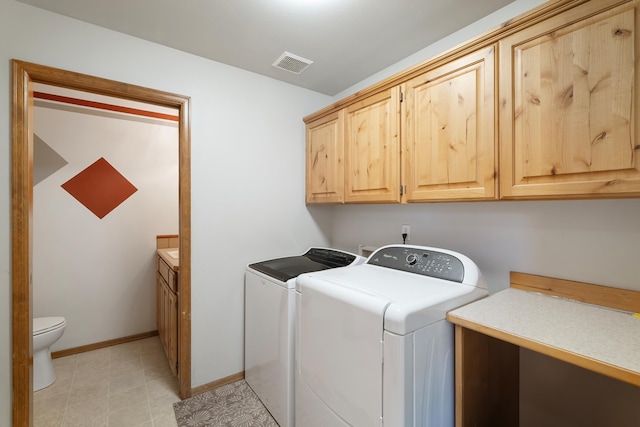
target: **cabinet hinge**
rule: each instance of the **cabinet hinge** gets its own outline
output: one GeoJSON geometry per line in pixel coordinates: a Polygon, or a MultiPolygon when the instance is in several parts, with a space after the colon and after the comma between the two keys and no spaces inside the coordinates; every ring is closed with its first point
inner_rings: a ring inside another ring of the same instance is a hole
{"type": "Polygon", "coordinates": [[[403,102],[403,98],[404,96],[403,92],[400,92],[400,102],[403,102]]]}
{"type": "Polygon", "coordinates": [[[401,185],[400,186],[400,196],[404,195],[406,192],[406,184],[405,186],[401,185]]]}

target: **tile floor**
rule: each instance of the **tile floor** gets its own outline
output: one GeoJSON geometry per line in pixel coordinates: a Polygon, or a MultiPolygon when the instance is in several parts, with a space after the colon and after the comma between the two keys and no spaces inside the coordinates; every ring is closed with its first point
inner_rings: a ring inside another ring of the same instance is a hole
{"type": "Polygon", "coordinates": [[[177,426],[172,403],[179,401],[177,378],[172,375],[158,336],[136,341],[60,358],[53,360],[57,376],[56,382],[50,386],[34,393],[34,427],[72,427],[114,427],[135,426],[154,427],[177,426]]]}

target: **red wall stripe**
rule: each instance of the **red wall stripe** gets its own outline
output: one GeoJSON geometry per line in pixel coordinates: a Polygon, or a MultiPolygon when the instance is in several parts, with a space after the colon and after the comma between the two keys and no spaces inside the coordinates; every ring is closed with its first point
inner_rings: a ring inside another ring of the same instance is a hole
{"type": "Polygon", "coordinates": [[[42,99],[87,107],[112,111],[123,113],[155,118],[174,121],[179,121],[179,117],[172,115],[138,109],[131,108],[110,104],[85,100],[40,92],[34,92],[34,98],[42,99]]]}

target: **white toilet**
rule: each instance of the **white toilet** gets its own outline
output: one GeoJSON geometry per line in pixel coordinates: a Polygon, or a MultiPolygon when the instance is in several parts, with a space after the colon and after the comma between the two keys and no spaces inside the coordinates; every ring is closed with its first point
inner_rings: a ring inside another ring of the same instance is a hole
{"type": "Polygon", "coordinates": [[[33,319],[33,375],[34,379],[33,390],[36,391],[47,387],[55,382],[56,377],[52,360],[50,348],[62,335],[66,326],[66,321],[64,317],[44,317],[33,319]]]}

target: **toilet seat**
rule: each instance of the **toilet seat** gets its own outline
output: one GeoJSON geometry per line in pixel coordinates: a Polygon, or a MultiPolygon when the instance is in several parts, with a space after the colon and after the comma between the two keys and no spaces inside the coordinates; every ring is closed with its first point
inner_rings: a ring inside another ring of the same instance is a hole
{"type": "Polygon", "coordinates": [[[40,335],[62,327],[67,323],[64,317],[43,317],[41,318],[33,318],[33,336],[40,335]]]}

